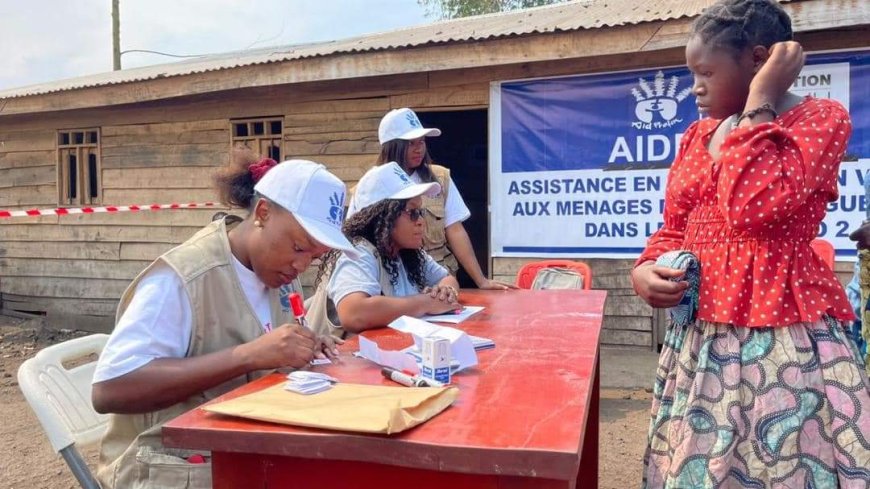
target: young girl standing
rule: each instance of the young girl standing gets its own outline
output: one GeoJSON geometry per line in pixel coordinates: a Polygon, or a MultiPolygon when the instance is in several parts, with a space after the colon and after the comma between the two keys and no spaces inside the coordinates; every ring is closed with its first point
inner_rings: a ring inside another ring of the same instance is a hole
{"type": "Polygon", "coordinates": [[[687,324],[670,326],[659,362],[644,473],[644,488],[815,487],[867,488],[870,473],[870,385],[843,324],[854,319],[841,284],[808,244],[817,234],[828,202],[837,198],[837,171],[852,131],[849,116],[840,103],[788,93],[806,58],[800,45],[792,40],[791,19],[773,0],[724,0],[705,10],[697,20],[685,51],[699,110],[708,117],[693,124],[684,135],[669,175],[663,228],[651,237],[632,274],[635,291],[653,307],[670,307],[679,303],[689,287],[681,271],[654,263],[666,251],[684,250],[695,254],[700,265],[697,316],[687,324]]]}

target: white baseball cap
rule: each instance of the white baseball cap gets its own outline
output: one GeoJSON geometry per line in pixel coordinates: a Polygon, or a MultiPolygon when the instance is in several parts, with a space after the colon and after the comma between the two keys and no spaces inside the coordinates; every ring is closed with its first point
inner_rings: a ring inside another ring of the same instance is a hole
{"type": "Polygon", "coordinates": [[[356,250],[342,232],[346,186],[340,179],[329,172],[323,165],[308,160],[287,160],[273,167],[255,184],[254,191],[277,204],[292,214],[297,221],[314,240],[328,247],[340,250],[353,258],[357,256],[356,250]]]}
{"type": "Polygon", "coordinates": [[[382,144],[395,139],[411,140],[426,136],[441,136],[441,129],[433,128],[424,128],[421,123],[415,112],[408,108],[400,108],[392,110],[385,115],[380,122],[378,131],[379,143],[382,144]]]}
{"type": "Polygon", "coordinates": [[[397,162],[390,162],[371,169],[364,175],[356,186],[356,190],[349,207],[348,217],[374,204],[386,199],[399,200],[409,199],[424,195],[431,197],[437,196],[441,191],[441,185],[436,182],[415,184],[397,162]]]}

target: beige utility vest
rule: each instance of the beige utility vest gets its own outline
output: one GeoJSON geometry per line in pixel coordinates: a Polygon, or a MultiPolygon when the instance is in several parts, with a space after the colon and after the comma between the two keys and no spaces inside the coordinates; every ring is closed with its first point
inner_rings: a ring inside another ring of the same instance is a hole
{"type": "Polygon", "coordinates": [[[424,250],[440,264],[449,270],[451,274],[455,276],[459,267],[457,260],[448,246],[446,234],[446,203],[450,180],[450,169],[439,165],[432,164],[428,167],[441,187],[441,192],[435,197],[423,196],[423,207],[429,212],[425,212],[426,228],[424,239],[424,250]]]}
{"type": "MultiPolygon", "coordinates": [[[[186,357],[205,355],[252,341],[263,334],[262,324],[245,296],[233,265],[225,221],[219,220],[205,227],[184,243],[162,255],[136,278],[123,294],[116,315],[116,322],[121,317],[133,298],[137,284],[147,272],[159,262],[167,263],[181,278],[190,301],[193,328],[186,357]]],[[[253,372],[224,383],[160,411],[131,415],[114,414],[110,418],[108,429],[103,439],[97,476],[103,488],[211,488],[211,463],[191,464],[186,462],[185,457],[198,452],[163,448],[161,433],[163,424],[171,419],[268,372],[253,372]]],[[[270,290],[272,324],[280,325],[294,321],[286,296],[292,291],[303,292],[297,281],[292,286],[270,290]]]]}

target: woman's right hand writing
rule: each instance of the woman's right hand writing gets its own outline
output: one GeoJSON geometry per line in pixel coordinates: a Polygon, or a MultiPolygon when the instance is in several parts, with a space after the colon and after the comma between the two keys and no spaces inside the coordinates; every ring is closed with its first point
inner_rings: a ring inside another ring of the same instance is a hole
{"type": "Polygon", "coordinates": [[[247,357],[251,361],[252,370],[258,370],[278,368],[282,367],[303,368],[314,358],[317,340],[313,332],[297,324],[293,325],[285,324],[271,331],[244,345],[247,357]]]}
{"type": "Polygon", "coordinates": [[[689,284],[685,281],[675,282],[670,279],[682,277],[686,271],[656,265],[652,262],[648,262],[635,267],[631,272],[631,278],[635,292],[650,305],[657,308],[666,308],[675,306],[680,302],[689,284]]]}

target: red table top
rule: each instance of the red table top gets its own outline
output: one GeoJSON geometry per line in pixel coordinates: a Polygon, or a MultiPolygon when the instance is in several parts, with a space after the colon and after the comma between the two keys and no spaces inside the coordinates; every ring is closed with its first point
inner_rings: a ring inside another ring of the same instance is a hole
{"type": "MultiPolygon", "coordinates": [[[[417,427],[395,435],[374,435],[302,428],[226,416],[195,409],[167,423],[163,429],[163,442],[169,447],[370,462],[434,470],[486,474],[521,475],[560,479],[576,477],[598,356],[605,292],[592,290],[529,291],[493,291],[463,290],[459,299],[466,305],[483,305],[486,309],[456,326],[473,335],[494,339],[496,348],[478,352],[479,365],[452,376],[461,393],[451,407],[417,427]]],[[[314,368],[349,383],[397,385],[381,377],[379,366],[350,355],[359,348],[356,337],[342,345],[342,363],[314,368]]],[[[396,349],[411,345],[412,337],[386,327],[363,333],[383,348],[396,349]]],[[[284,381],[284,375],[272,374],[218,398],[215,402],[250,393],[284,381]]]]}

